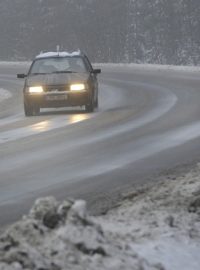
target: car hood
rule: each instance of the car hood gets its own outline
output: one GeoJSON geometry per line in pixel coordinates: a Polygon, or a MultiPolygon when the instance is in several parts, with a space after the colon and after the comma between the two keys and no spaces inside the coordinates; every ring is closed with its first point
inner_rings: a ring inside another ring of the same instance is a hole
{"type": "Polygon", "coordinates": [[[26,85],[28,86],[41,85],[64,85],[74,83],[82,83],[87,82],[89,77],[89,73],[61,73],[57,74],[53,74],[37,75],[29,76],[26,81],[26,85]]]}

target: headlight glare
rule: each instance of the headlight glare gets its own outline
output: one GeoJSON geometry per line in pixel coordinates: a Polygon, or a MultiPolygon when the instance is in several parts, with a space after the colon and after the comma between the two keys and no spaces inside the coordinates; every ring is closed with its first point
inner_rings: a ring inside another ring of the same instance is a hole
{"type": "Polygon", "coordinates": [[[36,87],[29,87],[28,91],[29,89],[29,93],[37,93],[35,94],[39,93],[43,93],[43,87],[39,86],[34,86],[36,87]]]}
{"type": "Polygon", "coordinates": [[[85,84],[73,84],[70,86],[70,90],[73,91],[81,91],[86,89],[85,84]]]}

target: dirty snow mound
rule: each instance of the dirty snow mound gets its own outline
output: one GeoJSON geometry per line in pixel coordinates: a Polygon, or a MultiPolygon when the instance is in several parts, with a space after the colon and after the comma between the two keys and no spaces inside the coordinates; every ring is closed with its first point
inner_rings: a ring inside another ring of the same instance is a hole
{"type": "Polygon", "coordinates": [[[194,169],[185,175],[181,175],[170,178],[168,177],[163,181],[151,187],[141,188],[126,195],[126,198],[117,209],[111,210],[107,215],[95,218],[88,215],[85,201],[66,200],[62,203],[57,202],[54,198],[50,197],[37,200],[27,216],[7,230],[0,238],[0,270],[66,270],[149,270],[199,270],[200,258],[200,164],[194,169]]]}
{"type": "Polygon", "coordinates": [[[173,176],[171,179],[167,178],[158,184],[148,188],[130,193],[126,195],[127,200],[117,209],[113,210],[103,218],[98,219],[104,228],[106,233],[112,235],[131,245],[133,250],[137,250],[138,254],[146,259],[151,263],[162,263],[165,270],[199,270],[200,268],[200,178],[200,163],[194,169],[185,175],[173,176]]]}
{"type": "Polygon", "coordinates": [[[0,270],[11,270],[32,269],[37,270],[41,269],[56,270],[67,269],[72,270],[79,270],[83,269],[92,270],[100,270],[104,269],[109,270],[125,269],[145,270],[149,269],[153,270],[158,269],[163,269],[158,266],[150,266],[147,261],[138,256],[129,245],[116,238],[112,238],[107,237],[103,227],[99,225],[96,220],[88,215],[86,209],[86,205],[84,201],[79,201],[67,200],[60,204],[53,198],[48,198],[40,199],[36,201],[28,216],[24,217],[22,221],[18,222],[8,229],[0,239],[0,270]]]}

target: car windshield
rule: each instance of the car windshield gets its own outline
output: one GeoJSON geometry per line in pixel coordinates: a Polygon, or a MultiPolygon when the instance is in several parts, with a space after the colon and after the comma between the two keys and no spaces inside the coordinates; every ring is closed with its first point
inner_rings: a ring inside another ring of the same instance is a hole
{"type": "Polygon", "coordinates": [[[47,58],[39,59],[34,62],[30,71],[30,74],[34,75],[35,74],[41,74],[58,73],[83,72],[87,72],[86,67],[82,58],[80,57],[53,57],[51,58],[47,58]]]}

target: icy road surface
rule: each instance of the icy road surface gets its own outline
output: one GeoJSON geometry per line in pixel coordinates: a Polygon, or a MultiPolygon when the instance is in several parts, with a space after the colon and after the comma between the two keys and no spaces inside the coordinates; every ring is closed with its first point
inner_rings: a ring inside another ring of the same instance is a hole
{"type": "Polygon", "coordinates": [[[52,195],[61,200],[67,197],[81,198],[86,200],[91,211],[97,213],[104,211],[115,203],[128,190],[147,182],[156,181],[156,175],[163,171],[174,166],[197,160],[200,154],[200,81],[198,69],[183,69],[133,65],[129,66],[118,65],[102,66],[103,72],[99,77],[100,83],[100,105],[99,110],[92,114],[87,114],[79,109],[43,110],[40,116],[28,118],[24,118],[23,109],[22,92],[23,80],[16,80],[16,73],[20,73],[27,69],[27,65],[17,64],[13,65],[2,63],[0,67],[0,90],[0,96],[5,96],[5,89],[8,96],[0,99],[0,225],[2,226],[17,219],[29,209],[35,198],[48,195],[52,195]]]}

